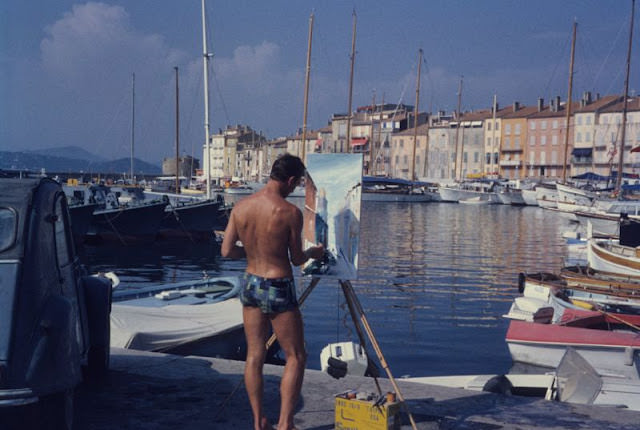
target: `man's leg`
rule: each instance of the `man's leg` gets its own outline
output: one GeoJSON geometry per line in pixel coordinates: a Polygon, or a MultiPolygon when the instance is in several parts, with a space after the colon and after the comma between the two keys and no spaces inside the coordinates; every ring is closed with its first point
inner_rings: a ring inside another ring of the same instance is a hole
{"type": "Polygon", "coordinates": [[[286,363],[283,374],[281,384],[281,407],[278,425],[278,430],[289,430],[293,429],[293,420],[294,410],[300,394],[306,362],[306,352],[304,348],[304,339],[302,318],[299,309],[279,313],[272,317],[271,323],[279,343],[285,354],[286,358],[286,363]]]}
{"type": "Polygon", "coordinates": [[[244,376],[246,388],[253,414],[254,422],[254,428],[258,430],[271,429],[263,412],[263,366],[266,354],[266,350],[265,345],[269,331],[269,326],[268,317],[261,312],[260,308],[243,306],[243,316],[244,328],[247,344],[247,353],[244,376]]]}

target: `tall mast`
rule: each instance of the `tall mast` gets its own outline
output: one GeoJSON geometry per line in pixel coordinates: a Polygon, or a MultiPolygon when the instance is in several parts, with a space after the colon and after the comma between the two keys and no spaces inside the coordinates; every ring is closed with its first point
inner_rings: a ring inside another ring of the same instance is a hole
{"type": "Polygon", "coordinates": [[[617,195],[619,196],[622,182],[622,178],[624,162],[624,152],[626,133],[626,121],[628,105],[628,90],[629,84],[630,66],[632,46],[632,41],[634,20],[635,0],[632,0],[632,8],[630,22],[630,28],[626,66],[626,72],[624,88],[624,94],[622,118],[622,124],[620,150],[618,167],[618,171],[616,179],[616,185],[615,190],[617,195]]]}
{"type": "Polygon", "coordinates": [[[307,124],[308,102],[310,75],[311,65],[310,63],[311,59],[312,39],[314,18],[314,14],[312,12],[309,19],[308,50],[307,48],[306,69],[305,88],[304,99],[303,121],[302,138],[302,155],[301,157],[304,163],[305,161],[307,124]]]}
{"type": "Polygon", "coordinates": [[[494,94],[493,100],[492,131],[492,136],[490,148],[490,172],[492,176],[495,171],[494,161],[494,157],[496,142],[495,143],[496,127],[497,105],[497,96],[498,95],[494,94]]]}
{"type": "Polygon", "coordinates": [[[180,194],[179,165],[180,167],[179,150],[179,94],[178,71],[178,67],[174,67],[175,73],[175,85],[176,109],[175,113],[176,117],[175,119],[176,125],[175,148],[176,159],[175,166],[176,172],[176,176],[175,185],[176,193],[180,194]]]}
{"type": "Polygon", "coordinates": [[[134,153],[135,131],[135,72],[132,75],[132,116],[131,139],[131,143],[130,166],[130,175],[131,183],[134,184],[134,153]]]}
{"type": "Polygon", "coordinates": [[[568,93],[566,105],[565,137],[564,148],[564,154],[562,176],[562,182],[566,184],[566,177],[567,163],[569,140],[569,131],[571,111],[572,97],[573,73],[575,51],[575,47],[577,28],[577,22],[574,21],[573,27],[571,53],[569,73],[568,93]]]}
{"type": "Polygon", "coordinates": [[[205,173],[206,183],[206,193],[207,199],[211,199],[211,148],[210,133],[209,110],[208,79],[208,68],[209,54],[207,48],[206,17],[206,13],[205,0],[202,0],[202,24],[203,46],[203,69],[204,91],[204,110],[205,120],[204,124],[205,128],[205,132],[206,164],[207,168],[205,173]]]}
{"type": "Polygon", "coordinates": [[[372,174],[373,162],[373,146],[374,124],[374,115],[376,108],[376,95],[374,90],[372,104],[371,116],[370,121],[369,146],[369,160],[367,172],[368,176],[372,174]]]}
{"type": "Polygon", "coordinates": [[[462,157],[459,153],[458,149],[459,143],[459,131],[461,126],[461,122],[460,115],[462,90],[463,80],[463,76],[461,76],[459,85],[458,94],[458,98],[456,114],[456,118],[457,124],[455,136],[455,146],[454,169],[454,180],[458,181],[458,158],[460,155],[460,165],[462,162],[462,157]]]}
{"type": "Polygon", "coordinates": [[[416,95],[414,111],[414,131],[413,142],[412,159],[410,175],[409,180],[414,181],[415,179],[415,162],[416,158],[417,136],[419,105],[420,80],[421,76],[421,67],[423,51],[419,48],[418,57],[417,79],[416,84],[416,95]]]}
{"type": "Polygon", "coordinates": [[[376,147],[377,151],[374,158],[374,167],[373,171],[374,175],[377,173],[378,165],[378,157],[382,149],[382,144],[381,140],[382,132],[383,119],[384,103],[384,94],[383,92],[381,103],[381,110],[379,116],[379,121],[378,134],[377,145],[373,145],[376,147]]]}
{"type": "Polygon", "coordinates": [[[352,15],[353,19],[352,32],[352,45],[350,59],[350,70],[349,91],[348,102],[346,139],[347,141],[347,152],[351,152],[351,122],[352,100],[353,77],[354,73],[355,51],[357,17],[354,8],[352,15]]]}

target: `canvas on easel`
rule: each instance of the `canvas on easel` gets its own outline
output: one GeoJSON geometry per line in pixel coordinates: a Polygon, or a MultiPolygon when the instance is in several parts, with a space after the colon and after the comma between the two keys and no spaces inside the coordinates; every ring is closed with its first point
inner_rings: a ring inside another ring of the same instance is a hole
{"type": "Polygon", "coordinates": [[[335,153],[333,154],[309,154],[306,161],[307,173],[305,177],[305,193],[303,243],[304,248],[321,243],[325,246],[325,257],[321,260],[312,260],[302,267],[302,275],[327,277],[345,280],[357,279],[359,237],[360,233],[361,184],[362,174],[362,154],[335,153]]]}

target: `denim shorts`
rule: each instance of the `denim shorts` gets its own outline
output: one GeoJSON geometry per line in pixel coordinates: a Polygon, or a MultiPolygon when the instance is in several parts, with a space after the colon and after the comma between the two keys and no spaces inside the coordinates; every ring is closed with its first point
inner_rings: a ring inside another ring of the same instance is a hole
{"type": "Polygon", "coordinates": [[[274,314],[296,309],[298,306],[295,284],[293,278],[280,278],[270,279],[247,273],[244,274],[243,281],[243,288],[240,294],[240,300],[243,306],[256,307],[260,308],[264,314],[274,314]]]}

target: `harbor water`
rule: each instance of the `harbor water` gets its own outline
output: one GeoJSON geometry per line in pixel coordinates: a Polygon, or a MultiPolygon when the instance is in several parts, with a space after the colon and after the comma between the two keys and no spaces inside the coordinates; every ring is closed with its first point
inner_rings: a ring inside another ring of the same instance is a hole
{"type": "MultiPolygon", "coordinates": [[[[362,202],[359,258],[359,278],[351,282],[394,376],[424,376],[508,372],[511,362],[504,339],[508,323],[503,317],[518,294],[517,279],[520,272],[558,272],[568,255],[562,232],[575,227],[558,213],[535,207],[515,207],[500,205],[465,205],[442,203],[388,203],[362,202]]],[[[244,269],[244,262],[221,259],[217,243],[158,241],[152,244],[124,247],[114,244],[86,246],[81,250],[82,259],[92,271],[114,271],[122,280],[121,288],[137,288],[148,285],[193,280],[203,276],[240,275],[244,269]]],[[[325,279],[320,282],[303,306],[309,368],[320,369],[320,350],[329,343],[358,340],[338,280],[325,279]]],[[[299,291],[309,283],[307,279],[298,284],[299,291]]]]}

